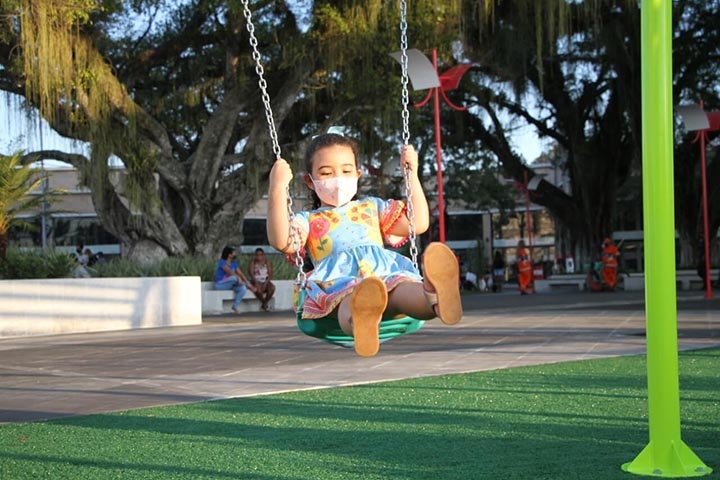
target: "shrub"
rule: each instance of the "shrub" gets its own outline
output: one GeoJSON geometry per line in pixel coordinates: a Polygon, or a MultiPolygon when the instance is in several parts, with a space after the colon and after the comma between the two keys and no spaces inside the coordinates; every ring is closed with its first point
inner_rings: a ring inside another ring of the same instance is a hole
{"type": "MultiPolygon", "coordinates": [[[[214,281],[217,260],[204,257],[170,257],[154,264],[140,265],[124,259],[113,259],[104,264],[96,264],[90,269],[93,277],[136,277],[145,276],[149,277],[170,276],[199,276],[202,281],[214,281]]],[[[277,254],[268,254],[267,257],[273,266],[273,278],[277,280],[295,279],[297,274],[296,267],[287,261],[283,255],[277,254]]],[[[252,255],[239,255],[237,261],[244,272],[249,275],[247,268],[252,255]]]]}
{"type": "Polygon", "coordinates": [[[35,279],[58,278],[66,278],[71,277],[76,264],[74,258],[66,253],[51,251],[23,250],[13,248],[8,250],[5,260],[0,261],[0,278],[5,279],[35,279]]]}
{"type": "MultiPolygon", "coordinates": [[[[171,257],[150,265],[141,265],[122,258],[109,259],[106,263],[97,263],[87,268],[92,277],[151,277],[184,276],[199,276],[202,281],[214,281],[217,260],[203,257],[171,257]]],[[[72,278],[76,264],[73,256],[62,252],[10,249],[6,260],[0,263],[0,278],[8,279],[72,278]]],[[[267,258],[273,264],[273,278],[277,280],[296,279],[298,269],[281,254],[268,254],[267,258]]],[[[239,255],[237,260],[244,272],[249,275],[247,268],[252,255],[239,255]]]]}
{"type": "Polygon", "coordinates": [[[116,259],[110,259],[105,263],[100,264],[96,263],[92,267],[88,267],[88,270],[93,277],[141,277],[146,276],[146,270],[147,268],[132,262],[125,259],[118,258],[116,259]]]}
{"type": "Polygon", "coordinates": [[[202,281],[211,281],[214,274],[215,261],[202,257],[170,257],[159,262],[147,265],[142,265],[120,258],[110,260],[106,263],[93,265],[90,269],[92,277],[157,277],[180,276],[200,276],[202,281]]]}

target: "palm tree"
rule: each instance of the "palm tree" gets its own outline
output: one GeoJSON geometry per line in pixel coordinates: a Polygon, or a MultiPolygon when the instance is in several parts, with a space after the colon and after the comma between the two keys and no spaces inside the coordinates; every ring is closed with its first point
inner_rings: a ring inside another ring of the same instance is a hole
{"type": "Polygon", "coordinates": [[[18,218],[19,214],[34,208],[41,204],[44,199],[40,196],[32,196],[28,194],[40,186],[42,179],[38,174],[38,169],[32,167],[28,164],[22,165],[20,152],[10,156],[0,155],[0,260],[5,260],[8,242],[8,231],[12,225],[26,226],[30,224],[18,218]]]}

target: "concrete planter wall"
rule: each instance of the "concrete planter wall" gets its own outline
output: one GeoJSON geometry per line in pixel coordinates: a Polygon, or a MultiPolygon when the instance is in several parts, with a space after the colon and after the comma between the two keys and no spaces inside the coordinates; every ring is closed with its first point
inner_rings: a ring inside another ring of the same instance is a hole
{"type": "Polygon", "coordinates": [[[0,280],[0,338],[25,336],[108,331],[188,325],[200,325],[202,321],[200,277],[141,277],[129,278],[51,279],[47,280],[0,280]]]}

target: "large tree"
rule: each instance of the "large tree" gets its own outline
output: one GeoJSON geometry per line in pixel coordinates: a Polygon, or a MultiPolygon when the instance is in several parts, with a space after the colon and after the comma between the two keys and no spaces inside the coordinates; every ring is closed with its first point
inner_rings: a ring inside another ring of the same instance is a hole
{"type": "MultiPolygon", "coordinates": [[[[706,111],[715,112],[720,110],[720,30],[716,22],[720,1],[681,0],[675,2],[673,54],[674,86],[674,100],[676,104],[696,103],[703,102],[706,111]]],[[[681,242],[680,257],[683,264],[699,263],[704,258],[704,245],[700,239],[704,236],[702,213],[700,145],[695,132],[686,132],[678,119],[677,146],[674,155],[676,223],[681,242]]],[[[709,230],[709,237],[714,245],[720,223],[720,211],[717,207],[720,203],[720,151],[717,146],[718,131],[708,132],[709,144],[706,151],[707,163],[707,174],[709,230]]],[[[714,258],[713,263],[717,264],[718,259],[714,258]]]]}
{"type": "MultiPolygon", "coordinates": [[[[266,175],[274,161],[242,4],[233,0],[139,1],[102,0],[4,0],[0,9],[0,88],[23,96],[60,134],[91,144],[90,157],[74,152],[49,151],[33,153],[72,164],[82,171],[101,222],[139,257],[190,254],[215,255],[224,243],[240,243],[242,218],[266,190],[266,175]],[[120,161],[126,171],[119,177],[108,165],[110,161],[120,161]]],[[[400,48],[398,4],[380,1],[286,2],[259,0],[249,2],[275,121],[284,155],[293,160],[302,141],[330,124],[347,124],[362,137],[368,163],[389,155],[396,155],[400,118],[399,67],[388,54],[400,48]]],[[[436,38],[457,29],[458,8],[419,0],[410,6],[414,44],[423,48],[423,38],[436,38]]]]}
{"type": "Polygon", "coordinates": [[[481,106],[467,119],[467,128],[500,163],[506,176],[520,183],[535,176],[530,159],[523,158],[509,134],[513,126],[526,125],[535,130],[539,137],[554,145],[562,166],[570,180],[570,189],[542,179],[530,193],[532,201],[548,208],[569,235],[568,251],[590,255],[604,237],[612,233],[617,191],[640,160],[640,128],[639,13],[637,2],[596,0],[579,3],[518,1],[508,2],[470,2],[467,17],[476,19],[467,35],[467,54],[478,65],[474,80],[466,84],[466,103],[481,106]],[[485,10],[490,5],[494,7],[490,16],[485,10]]]}
{"type": "MultiPolygon", "coordinates": [[[[512,131],[516,128],[530,128],[550,146],[570,180],[570,190],[542,180],[531,194],[532,201],[549,208],[566,234],[568,250],[586,256],[596,253],[600,240],[618,228],[619,200],[625,202],[623,207],[641,204],[640,11],[637,1],[587,0],[580,2],[541,2],[530,0],[496,1],[488,2],[465,2],[466,57],[477,65],[471,78],[460,85],[465,97],[455,99],[457,103],[479,106],[468,113],[453,113],[457,120],[446,121],[445,137],[452,140],[458,117],[463,117],[465,138],[480,140],[479,146],[499,164],[506,176],[520,182],[533,177],[532,158],[523,158],[521,149],[513,144],[512,131]]],[[[717,78],[720,28],[714,22],[720,1],[683,0],[674,2],[674,79],[676,104],[703,98],[709,111],[716,109],[720,100],[717,78]]],[[[679,136],[676,162],[677,226],[685,245],[696,245],[700,209],[697,146],[686,146],[691,137],[679,136]],[[694,149],[694,160],[688,159],[687,149],[694,149]]],[[[711,200],[720,196],[720,165],[711,161],[708,170],[711,200]]],[[[712,208],[710,225],[713,238],[720,222],[720,211],[712,208]]],[[[682,249],[680,263],[691,263],[686,249],[682,249]]],[[[459,154],[470,149],[465,142],[455,145],[459,154]]]]}
{"type": "MultiPolygon", "coordinates": [[[[240,242],[242,217],[266,189],[266,174],[273,160],[241,3],[236,0],[103,0],[4,0],[0,5],[0,88],[24,96],[29,107],[36,107],[60,134],[92,143],[90,157],[68,152],[43,152],[43,156],[68,162],[80,168],[92,193],[96,209],[105,227],[130,246],[142,245],[162,254],[215,254],[223,244],[240,242]],[[119,159],[127,170],[120,179],[107,167],[109,158],[119,159]]],[[[554,143],[573,186],[569,193],[543,180],[531,194],[534,201],[549,208],[565,228],[572,246],[589,253],[612,229],[618,191],[640,167],[639,12],[636,0],[587,0],[583,2],[520,0],[477,0],[441,2],[419,0],[408,2],[410,46],[426,51],[438,46],[440,58],[475,62],[478,68],[461,86],[456,102],[476,107],[443,123],[450,168],[459,178],[464,164],[474,170],[461,178],[487,180],[483,165],[500,165],[506,175],[519,181],[534,176],[530,163],[512,145],[511,131],[521,122],[554,143]],[[451,42],[463,38],[464,50],[451,42]],[[483,155],[467,155],[481,148],[483,155]]],[[[250,2],[283,155],[294,160],[307,137],[331,124],[350,125],[363,142],[364,158],[376,172],[386,159],[396,155],[400,128],[399,67],[387,54],[399,49],[398,2],[348,0],[303,2],[259,0],[250,2]]],[[[685,85],[678,99],[701,95],[710,108],[718,103],[710,66],[717,64],[717,29],[711,20],[718,1],[676,0],[678,41],[687,52],[676,56],[678,84],[685,85]]],[[[431,153],[433,123],[422,112],[413,113],[412,142],[431,153]]],[[[466,195],[476,180],[448,189],[474,206],[502,204],[502,194],[483,200],[466,195]]],[[[697,212],[697,196],[687,195],[697,212]]]]}

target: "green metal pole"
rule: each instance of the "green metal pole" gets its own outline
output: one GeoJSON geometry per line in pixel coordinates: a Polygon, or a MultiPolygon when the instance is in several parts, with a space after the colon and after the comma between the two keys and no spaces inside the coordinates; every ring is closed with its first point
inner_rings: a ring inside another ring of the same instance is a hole
{"type": "Polygon", "coordinates": [[[649,435],[649,443],[633,461],[622,465],[622,469],[630,473],[671,478],[704,476],[712,472],[681,440],[680,423],[675,257],[674,201],[673,188],[672,67],[672,0],[643,0],[641,4],[642,130],[645,280],[649,435]]]}

